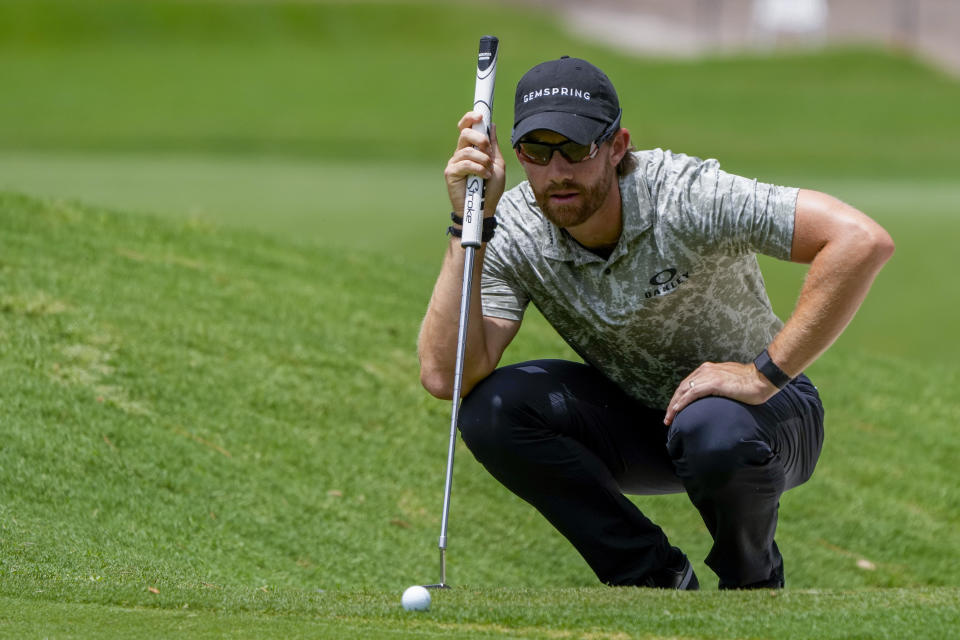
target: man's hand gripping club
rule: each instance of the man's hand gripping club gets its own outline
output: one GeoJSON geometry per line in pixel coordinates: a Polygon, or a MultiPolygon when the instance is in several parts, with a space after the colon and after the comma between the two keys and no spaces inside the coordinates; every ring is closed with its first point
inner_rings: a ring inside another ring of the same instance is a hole
{"type": "Polygon", "coordinates": [[[444,173],[449,197],[454,212],[462,217],[466,191],[467,176],[474,175],[482,177],[486,182],[486,193],[484,211],[484,217],[493,216],[505,187],[505,163],[498,144],[495,125],[491,123],[491,135],[489,140],[484,133],[473,128],[478,125],[482,125],[483,120],[481,114],[472,111],[466,113],[457,124],[460,134],[455,152],[448,162],[444,173]]]}

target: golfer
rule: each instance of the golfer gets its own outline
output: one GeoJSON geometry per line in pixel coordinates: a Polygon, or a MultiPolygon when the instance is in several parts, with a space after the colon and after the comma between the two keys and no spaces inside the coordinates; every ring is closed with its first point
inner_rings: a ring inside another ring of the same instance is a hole
{"type": "Polygon", "coordinates": [[[535,66],[521,78],[516,91],[512,147],[528,179],[504,194],[505,169],[495,127],[489,137],[470,128],[482,118],[471,111],[460,120],[458,145],[444,172],[453,210],[449,245],[423,322],[418,347],[423,385],[434,397],[452,398],[464,253],[458,240],[467,174],[487,179],[483,244],[478,254],[465,359],[459,429],[471,452],[498,481],[533,506],[569,540],[604,584],[697,590],[699,584],[687,556],[623,494],[647,495],[686,492],[714,540],[705,563],[718,575],[720,589],[783,588],[785,564],[774,540],[780,495],[810,478],[823,445],[823,409],[817,389],[802,372],[833,343],[850,321],[895,246],[886,231],[861,212],[824,193],[763,183],[724,172],[716,162],[662,150],[634,151],[615,90],[606,74],[585,60],[565,57],[535,66]],[[518,332],[527,305],[532,302],[584,362],[537,360],[497,368],[505,349],[518,332]],[[755,254],[811,265],[794,310],[785,324],[772,311],[755,254]]]}

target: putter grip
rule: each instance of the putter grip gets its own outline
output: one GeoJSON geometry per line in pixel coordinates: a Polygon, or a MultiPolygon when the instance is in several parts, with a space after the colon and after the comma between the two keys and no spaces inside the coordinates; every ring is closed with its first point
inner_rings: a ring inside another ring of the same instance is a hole
{"type": "MultiPolygon", "coordinates": [[[[495,36],[484,36],[480,39],[473,110],[483,116],[483,121],[473,126],[474,130],[481,132],[489,137],[492,111],[499,42],[495,36]]],[[[485,186],[484,178],[474,175],[467,176],[461,244],[464,247],[480,247],[481,243],[485,186]]]]}

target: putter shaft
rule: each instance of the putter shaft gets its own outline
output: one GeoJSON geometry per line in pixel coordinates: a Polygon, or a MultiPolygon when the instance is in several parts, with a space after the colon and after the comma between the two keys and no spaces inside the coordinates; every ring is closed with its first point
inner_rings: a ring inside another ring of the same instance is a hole
{"type": "Polygon", "coordinates": [[[446,571],[445,552],[447,545],[448,521],[452,488],[453,470],[457,433],[463,371],[471,300],[472,284],[476,247],[466,245],[458,334],[449,440],[441,528],[438,544],[441,558],[441,577],[440,586],[446,586],[446,571]]]}

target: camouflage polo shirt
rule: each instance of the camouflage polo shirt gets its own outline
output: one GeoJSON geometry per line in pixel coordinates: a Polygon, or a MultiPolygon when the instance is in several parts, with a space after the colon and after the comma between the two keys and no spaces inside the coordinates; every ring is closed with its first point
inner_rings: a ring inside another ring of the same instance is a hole
{"type": "Polygon", "coordinates": [[[705,361],[751,362],[783,327],[771,307],[755,254],[760,253],[787,260],[791,252],[797,189],[770,185],[723,172],[717,162],[656,149],[635,153],[640,168],[619,179],[624,227],[620,240],[607,260],[595,255],[543,217],[527,181],[505,193],[496,209],[500,227],[486,249],[481,286],[484,315],[521,321],[527,304],[532,302],[578,355],[621,386],[626,392],[651,407],[665,408],[680,380],[705,361]]]}

